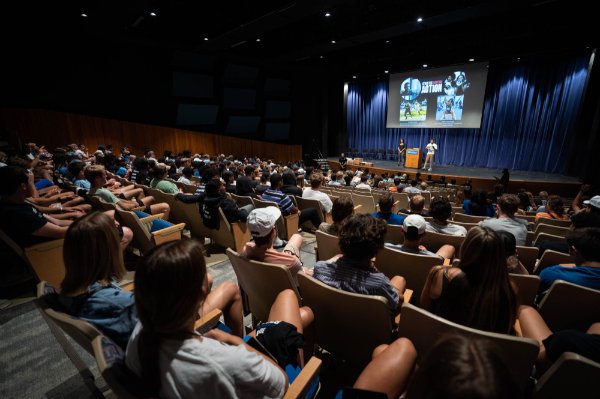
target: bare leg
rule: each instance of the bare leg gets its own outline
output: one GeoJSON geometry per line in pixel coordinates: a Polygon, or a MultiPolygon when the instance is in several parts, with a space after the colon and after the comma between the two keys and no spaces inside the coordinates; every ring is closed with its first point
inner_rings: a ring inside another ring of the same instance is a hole
{"type": "Polygon", "coordinates": [[[302,247],[303,243],[303,239],[301,235],[299,234],[293,234],[288,241],[288,244],[290,244],[294,246],[299,251],[302,247]]]}
{"type": "Polygon", "coordinates": [[[441,256],[445,258],[446,259],[452,259],[454,258],[455,250],[454,246],[446,244],[441,247],[436,253],[436,254],[441,256]]]}
{"type": "Polygon", "coordinates": [[[151,214],[155,214],[162,213],[164,214],[163,219],[168,221],[170,212],[170,206],[166,203],[160,203],[156,204],[150,205],[151,214]]]}
{"type": "Polygon", "coordinates": [[[388,346],[383,351],[379,346],[374,352],[375,356],[362,372],[355,383],[354,388],[386,393],[389,398],[397,398],[405,391],[408,384],[409,378],[413,371],[417,355],[416,350],[411,342],[405,338],[400,338],[388,346]]]}
{"type": "Polygon", "coordinates": [[[588,330],[587,331],[588,334],[600,334],[600,322],[598,322],[593,324],[592,324],[588,330]]]}
{"type": "Polygon", "coordinates": [[[403,296],[406,286],[406,280],[401,276],[395,276],[389,281],[391,281],[391,285],[398,291],[398,294],[400,298],[399,303],[399,308],[402,304],[404,300],[403,296]]]}
{"type": "Polygon", "coordinates": [[[523,336],[528,338],[532,338],[540,342],[540,347],[537,361],[536,363],[541,370],[546,370],[551,365],[551,361],[547,358],[545,348],[542,341],[549,337],[552,333],[539,313],[533,307],[523,305],[519,307],[519,312],[518,317],[523,336]]]}
{"type": "Polygon", "coordinates": [[[238,285],[228,280],[212,290],[207,296],[201,308],[202,314],[206,314],[212,310],[217,308],[223,311],[225,320],[225,324],[232,329],[233,334],[243,338],[244,333],[243,326],[242,301],[238,285]]]}

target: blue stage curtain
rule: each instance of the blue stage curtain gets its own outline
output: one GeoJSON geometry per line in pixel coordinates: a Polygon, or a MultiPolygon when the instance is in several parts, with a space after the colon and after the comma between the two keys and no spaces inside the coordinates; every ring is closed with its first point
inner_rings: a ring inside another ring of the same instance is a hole
{"type": "Polygon", "coordinates": [[[541,65],[516,66],[494,69],[490,67],[481,125],[480,129],[410,129],[402,128],[386,129],[388,81],[353,83],[348,85],[347,114],[348,146],[366,154],[369,149],[395,149],[402,136],[409,147],[419,147],[423,149],[431,137],[435,138],[439,148],[436,163],[451,165],[559,173],[564,170],[569,152],[572,132],[583,101],[588,70],[589,55],[575,58],[541,65]]]}

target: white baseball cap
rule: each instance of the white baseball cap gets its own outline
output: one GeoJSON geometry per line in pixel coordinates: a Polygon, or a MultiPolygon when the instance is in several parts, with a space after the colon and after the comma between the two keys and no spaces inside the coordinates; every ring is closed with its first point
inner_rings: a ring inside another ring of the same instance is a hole
{"type": "Polygon", "coordinates": [[[247,224],[251,234],[254,237],[266,237],[274,228],[277,221],[281,215],[281,211],[278,207],[270,206],[263,208],[258,208],[251,211],[247,218],[247,224]]]}
{"type": "Polygon", "coordinates": [[[410,215],[405,218],[402,226],[404,231],[407,232],[409,227],[416,227],[419,235],[424,234],[426,230],[426,222],[425,220],[422,216],[414,214],[410,215]]]}
{"type": "Polygon", "coordinates": [[[582,202],[586,205],[587,205],[600,209],[600,195],[597,195],[588,200],[582,202]]]}

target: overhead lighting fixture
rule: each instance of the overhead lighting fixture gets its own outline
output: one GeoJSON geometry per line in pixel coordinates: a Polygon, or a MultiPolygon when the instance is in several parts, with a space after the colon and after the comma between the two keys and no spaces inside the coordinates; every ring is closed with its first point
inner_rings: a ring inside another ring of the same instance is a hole
{"type": "Polygon", "coordinates": [[[358,77],[355,75],[353,75],[352,78],[355,79],[358,77]]]}
{"type": "Polygon", "coordinates": [[[85,13],[81,13],[81,17],[87,18],[89,16],[85,13]]]}
{"type": "Polygon", "coordinates": [[[422,64],[423,68],[427,68],[428,66],[428,64],[423,64],[423,66],[422,64]]]}
{"type": "Polygon", "coordinates": [[[150,16],[155,17],[158,15],[154,12],[150,12],[150,16]]]}
{"type": "Polygon", "coordinates": [[[469,62],[473,62],[476,60],[474,58],[470,58],[469,61],[469,62]]]}
{"type": "Polygon", "coordinates": [[[384,73],[387,74],[389,73],[389,70],[385,70],[384,73]]]}
{"type": "Polygon", "coordinates": [[[320,55],[319,58],[322,59],[325,57],[322,55],[320,55]]]}
{"type": "Polygon", "coordinates": [[[261,42],[261,40],[262,39],[258,38],[257,37],[256,42],[261,42]]]}
{"type": "Polygon", "coordinates": [[[385,43],[388,44],[390,43],[390,40],[386,40],[385,43]]]}
{"type": "Polygon", "coordinates": [[[517,57],[517,61],[520,61],[521,58],[519,57],[517,57]]]}
{"type": "Polygon", "coordinates": [[[423,21],[423,18],[422,17],[418,17],[417,19],[417,23],[418,21],[419,23],[423,21]]]}
{"type": "Polygon", "coordinates": [[[331,44],[336,44],[336,41],[335,40],[331,40],[331,44]]]}
{"type": "Polygon", "coordinates": [[[209,40],[208,37],[204,37],[204,41],[208,41],[209,40]]]}
{"type": "Polygon", "coordinates": [[[330,17],[331,15],[331,13],[329,12],[325,12],[324,16],[326,17],[330,17]]]}

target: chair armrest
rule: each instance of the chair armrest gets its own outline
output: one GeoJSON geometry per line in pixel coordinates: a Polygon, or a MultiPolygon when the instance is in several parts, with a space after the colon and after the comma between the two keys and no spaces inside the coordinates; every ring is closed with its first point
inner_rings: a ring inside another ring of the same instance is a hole
{"type": "Polygon", "coordinates": [[[240,222],[234,222],[230,223],[231,229],[233,236],[235,246],[234,250],[239,253],[241,252],[245,244],[250,241],[251,238],[249,230],[246,223],[240,222]]]}
{"type": "Polygon", "coordinates": [[[182,231],[185,227],[185,223],[179,223],[181,224],[174,225],[151,233],[153,240],[156,245],[159,245],[166,242],[173,241],[181,239],[182,231]]]}
{"type": "Polygon", "coordinates": [[[158,214],[152,215],[142,218],[138,219],[141,220],[139,221],[145,224],[151,223],[153,221],[157,219],[162,219],[164,215],[164,213],[160,213],[158,214]]]}
{"type": "Polygon", "coordinates": [[[299,220],[299,213],[295,213],[297,214],[291,214],[287,216],[284,217],[284,222],[286,229],[286,240],[290,239],[292,235],[298,232],[299,220]]]}
{"type": "Polygon", "coordinates": [[[284,399],[294,399],[304,397],[311,385],[311,381],[315,378],[320,370],[322,362],[321,360],[313,356],[304,367],[294,381],[289,387],[287,391],[284,396],[284,399]]]}
{"type": "Polygon", "coordinates": [[[134,291],[135,285],[133,281],[128,281],[130,282],[127,282],[122,285],[120,285],[120,288],[125,291],[132,292],[134,291]]]}
{"type": "Polygon", "coordinates": [[[355,212],[361,208],[363,206],[361,205],[356,205],[354,208],[354,210],[355,212]]]}
{"type": "Polygon", "coordinates": [[[211,311],[197,320],[194,324],[194,330],[200,332],[205,332],[213,328],[217,323],[222,315],[222,311],[216,308],[211,311]]]}
{"type": "Polygon", "coordinates": [[[414,291],[410,289],[405,289],[404,296],[404,303],[410,303],[411,300],[414,293],[414,291]]]}

